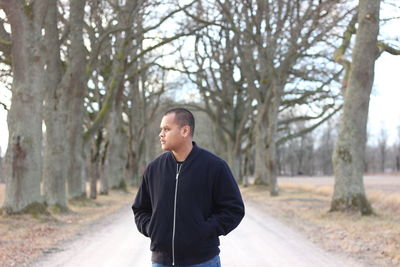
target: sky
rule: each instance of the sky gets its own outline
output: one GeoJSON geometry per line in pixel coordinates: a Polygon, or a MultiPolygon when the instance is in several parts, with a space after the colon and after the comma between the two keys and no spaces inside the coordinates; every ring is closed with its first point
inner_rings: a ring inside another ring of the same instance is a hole
{"type": "MultiPolygon", "coordinates": [[[[395,56],[384,52],[378,59],[375,66],[375,76],[374,85],[370,100],[368,130],[371,137],[379,136],[382,128],[386,129],[390,144],[396,142],[400,142],[400,71],[400,55],[395,56]]],[[[395,40],[391,43],[397,43],[397,49],[399,49],[400,33],[400,25],[399,14],[400,10],[393,5],[397,0],[387,0],[381,3],[381,19],[390,18],[398,18],[395,20],[391,20],[380,26],[380,39],[389,40],[395,40]]]]}
{"type": "Polygon", "coordinates": [[[376,62],[375,71],[375,78],[373,90],[370,99],[368,126],[368,130],[371,137],[375,136],[375,137],[379,136],[382,128],[386,129],[390,143],[400,142],[400,82],[400,56],[395,56],[387,54],[383,54],[376,62]]]}

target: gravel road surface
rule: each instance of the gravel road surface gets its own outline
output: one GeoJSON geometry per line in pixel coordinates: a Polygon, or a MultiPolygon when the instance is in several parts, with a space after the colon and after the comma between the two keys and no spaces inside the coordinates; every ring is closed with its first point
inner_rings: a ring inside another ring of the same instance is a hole
{"type": "MultiPolygon", "coordinates": [[[[227,236],[221,238],[221,259],[223,267],[277,267],[342,266],[362,266],[354,262],[329,254],[307,240],[300,234],[275,219],[261,210],[256,202],[246,202],[246,215],[240,226],[227,236]]],[[[130,207],[126,207],[113,215],[98,222],[73,239],[50,251],[44,256],[35,261],[31,266],[38,267],[151,267],[150,261],[149,240],[141,235],[136,229],[130,207]]]]}

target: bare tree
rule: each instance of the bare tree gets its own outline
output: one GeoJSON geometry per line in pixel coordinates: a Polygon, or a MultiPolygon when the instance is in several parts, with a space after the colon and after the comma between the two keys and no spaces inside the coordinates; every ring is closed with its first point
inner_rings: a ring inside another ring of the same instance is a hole
{"type": "Polygon", "coordinates": [[[235,47],[234,35],[226,28],[214,27],[208,27],[196,34],[196,39],[194,43],[194,62],[186,63],[185,71],[189,78],[197,87],[204,102],[194,107],[202,111],[207,114],[213,123],[217,139],[217,144],[215,148],[220,155],[226,156],[227,160],[233,171],[235,178],[241,181],[243,177],[242,168],[242,155],[244,143],[249,142],[246,138],[251,124],[250,122],[252,113],[251,102],[246,91],[246,86],[234,51],[235,47]]]}
{"type": "Polygon", "coordinates": [[[3,208],[6,213],[14,213],[23,211],[43,202],[40,190],[40,184],[42,177],[42,107],[45,84],[45,45],[43,31],[47,11],[48,1],[33,2],[29,1],[0,1],[0,5],[3,9],[11,26],[11,56],[13,77],[11,107],[8,114],[9,140],[6,158],[6,194],[3,208]]]}
{"type": "Polygon", "coordinates": [[[128,144],[127,133],[123,126],[122,115],[122,111],[124,99],[124,77],[127,70],[127,59],[132,49],[130,40],[134,40],[132,31],[130,27],[133,25],[134,18],[138,16],[138,12],[141,8],[141,2],[127,1],[124,6],[120,7],[119,15],[116,19],[119,26],[128,29],[122,34],[116,36],[115,49],[115,53],[113,57],[110,77],[107,80],[107,93],[105,101],[103,102],[102,109],[95,121],[93,125],[96,125],[97,121],[101,116],[103,111],[109,110],[106,125],[106,129],[108,142],[107,153],[105,161],[105,174],[109,188],[117,188],[126,189],[126,184],[124,177],[124,172],[128,156],[128,144]]]}
{"type": "Polygon", "coordinates": [[[379,16],[380,0],[359,1],[358,26],[355,44],[352,57],[352,64],[349,76],[348,88],[346,88],[344,104],[340,125],[339,135],[333,155],[335,179],[334,193],[331,204],[331,211],[354,210],[359,210],[363,215],[372,214],[372,209],[366,197],[363,181],[364,163],[364,158],[366,138],[366,126],[368,114],[369,99],[374,77],[374,67],[375,61],[378,55],[377,43],[377,39],[379,28],[379,16]]]}
{"type": "MultiPolygon", "coordinates": [[[[229,76],[215,75],[221,84],[228,83],[226,78],[235,80],[235,76],[244,79],[239,84],[245,91],[248,96],[247,101],[251,103],[249,114],[255,115],[253,126],[255,133],[253,137],[256,151],[256,162],[255,167],[257,180],[271,185],[271,194],[276,195],[278,191],[276,180],[276,145],[292,138],[296,138],[318,126],[341,108],[333,101],[339,94],[332,88],[340,70],[328,68],[330,59],[328,51],[332,51],[332,44],[327,37],[351,11],[342,8],[340,1],[299,2],[287,1],[217,1],[216,5],[206,1],[200,1],[197,10],[186,14],[197,23],[208,24],[222,29],[208,34],[212,40],[207,43],[207,50],[212,51],[209,46],[215,47],[214,57],[210,52],[204,62],[211,59],[215,63],[215,58],[222,59],[225,53],[232,53],[236,66],[234,74],[229,76]],[[284,118],[280,115],[300,105],[306,105],[321,100],[318,110],[290,118],[284,118]],[[284,130],[289,123],[309,119],[309,125],[300,132],[294,132],[289,135],[278,135],[278,132],[284,130]],[[219,45],[224,46],[226,41],[234,48],[225,50],[217,49],[219,45]],[[319,64],[324,64],[325,68],[322,72],[320,66],[315,65],[317,57],[319,64]],[[229,36],[220,42],[223,36],[229,36]]],[[[206,82],[204,87],[211,87],[206,82]]]]}
{"type": "MultiPolygon", "coordinates": [[[[126,184],[124,178],[129,171],[125,168],[134,168],[137,155],[141,155],[140,146],[134,147],[133,137],[143,141],[143,135],[133,136],[130,127],[142,123],[137,129],[147,129],[143,126],[151,116],[144,110],[138,110],[139,107],[145,107],[148,103],[140,103],[160,94],[159,90],[153,93],[145,87],[139,88],[139,82],[149,85],[144,74],[153,65],[157,65],[156,60],[158,56],[151,55],[159,48],[191,33],[192,28],[168,36],[158,31],[159,27],[178,13],[189,7],[192,3],[181,7],[177,7],[156,1],[128,1],[116,4],[111,1],[103,1],[105,6],[114,11],[105,19],[108,23],[107,28],[103,29],[104,19],[95,19],[98,28],[88,33],[92,41],[95,53],[90,56],[89,65],[92,81],[100,82],[101,86],[96,86],[95,91],[105,91],[105,95],[97,94],[101,98],[99,111],[92,109],[91,119],[86,124],[87,130],[84,134],[84,144],[88,144],[99,129],[106,127],[104,140],[108,140],[105,161],[105,176],[106,180],[102,180],[102,193],[106,193],[109,187],[114,188],[126,184]],[[126,115],[130,125],[126,127],[122,115],[126,115]],[[144,47],[141,43],[145,41],[151,44],[144,47]],[[157,7],[161,7],[165,12],[157,12],[157,7]],[[141,118],[133,123],[131,119],[141,118]],[[96,39],[96,34],[104,37],[96,39]],[[140,151],[131,151],[136,148],[140,151]],[[147,115],[140,116],[142,112],[147,115]]],[[[136,142],[143,145],[142,141],[136,142]]]]}
{"type": "MultiPolygon", "coordinates": [[[[255,164],[265,164],[267,175],[261,175],[262,180],[269,182],[272,196],[278,194],[277,181],[277,144],[313,129],[335,113],[340,107],[336,104],[327,105],[329,101],[320,101],[326,105],[313,115],[303,115],[289,118],[285,121],[279,121],[281,115],[286,110],[302,104],[310,103],[310,99],[317,99],[318,94],[329,95],[328,91],[333,92],[332,86],[339,69],[329,69],[329,56],[325,53],[332,49],[330,42],[327,37],[352,11],[351,7],[343,8],[341,1],[321,1],[317,2],[291,1],[224,1],[217,1],[234,32],[240,35],[236,46],[242,69],[246,70],[243,74],[247,81],[250,95],[257,107],[255,124],[256,142],[256,149],[261,149],[263,156],[263,162],[255,164]],[[284,125],[295,121],[309,119],[319,120],[298,133],[293,133],[289,136],[283,136],[283,140],[279,140],[278,132],[284,125]],[[317,61],[327,67],[323,70],[315,65],[317,61]]],[[[330,96],[331,100],[337,97],[337,92],[335,96],[330,96]]]]}
{"type": "MultiPolygon", "coordinates": [[[[161,100],[161,96],[165,93],[166,89],[165,73],[156,66],[152,67],[145,68],[139,60],[136,71],[140,69],[139,75],[134,75],[129,77],[130,84],[128,98],[130,102],[130,106],[126,105],[125,111],[129,119],[128,123],[129,151],[128,172],[129,170],[128,181],[131,184],[137,184],[144,168],[148,163],[150,159],[150,152],[157,134],[154,133],[153,129],[149,129],[153,123],[160,108],[161,100]]],[[[158,131],[158,127],[155,129],[158,131]]]]}

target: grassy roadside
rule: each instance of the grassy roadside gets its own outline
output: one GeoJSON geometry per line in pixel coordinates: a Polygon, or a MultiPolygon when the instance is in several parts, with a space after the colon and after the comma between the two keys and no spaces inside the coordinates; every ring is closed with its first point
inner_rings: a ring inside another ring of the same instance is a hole
{"type": "Polygon", "coordinates": [[[100,195],[95,201],[91,200],[77,201],[69,204],[70,212],[66,213],[52,213],[49,215],[32,215],[0,216],[0,267],[17,266],[27,266],[32,260],[41,255],[52,251],[61,242],[73,237],[91,223],[100,219],[118,210],[122,207],[130,204],[133,200],[135,188],[130,188],[128,193],[120,191],[112,191],[106,196],[100,195]]]}
{"type": "Polygon", "coordinates": [[[272,215],[301,232],[308,238],[328,251],[350,257],[361,262],[366,266],[400,266],[400,194],[375,191],[367,194],[376,213],[374,216],[362,216],[352,213],[328,213],[332,192],[332,188],[328,186],[321,186],[285,183],[280,184],[281,191],[279,197],[270,197],[267,188],[262,186],[253,186],[241,189],[246,200],[258,202],[262,208],[272,215]]]}

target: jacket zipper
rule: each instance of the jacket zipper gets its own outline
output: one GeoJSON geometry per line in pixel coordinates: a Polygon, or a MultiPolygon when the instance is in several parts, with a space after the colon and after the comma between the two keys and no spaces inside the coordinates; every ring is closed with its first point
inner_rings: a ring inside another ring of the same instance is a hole
{"type": "Polygon", "coordinates": [[[176,223],[176,216],[177,200],[177,196],[178,186],[179,176],[183,163],[181,165],[177,164],[176,179],[175,189],[174,202],[174,209],[173,220],[173,224],[172,243],[172,266],[175,266],[175,241],[176,223]]]}

